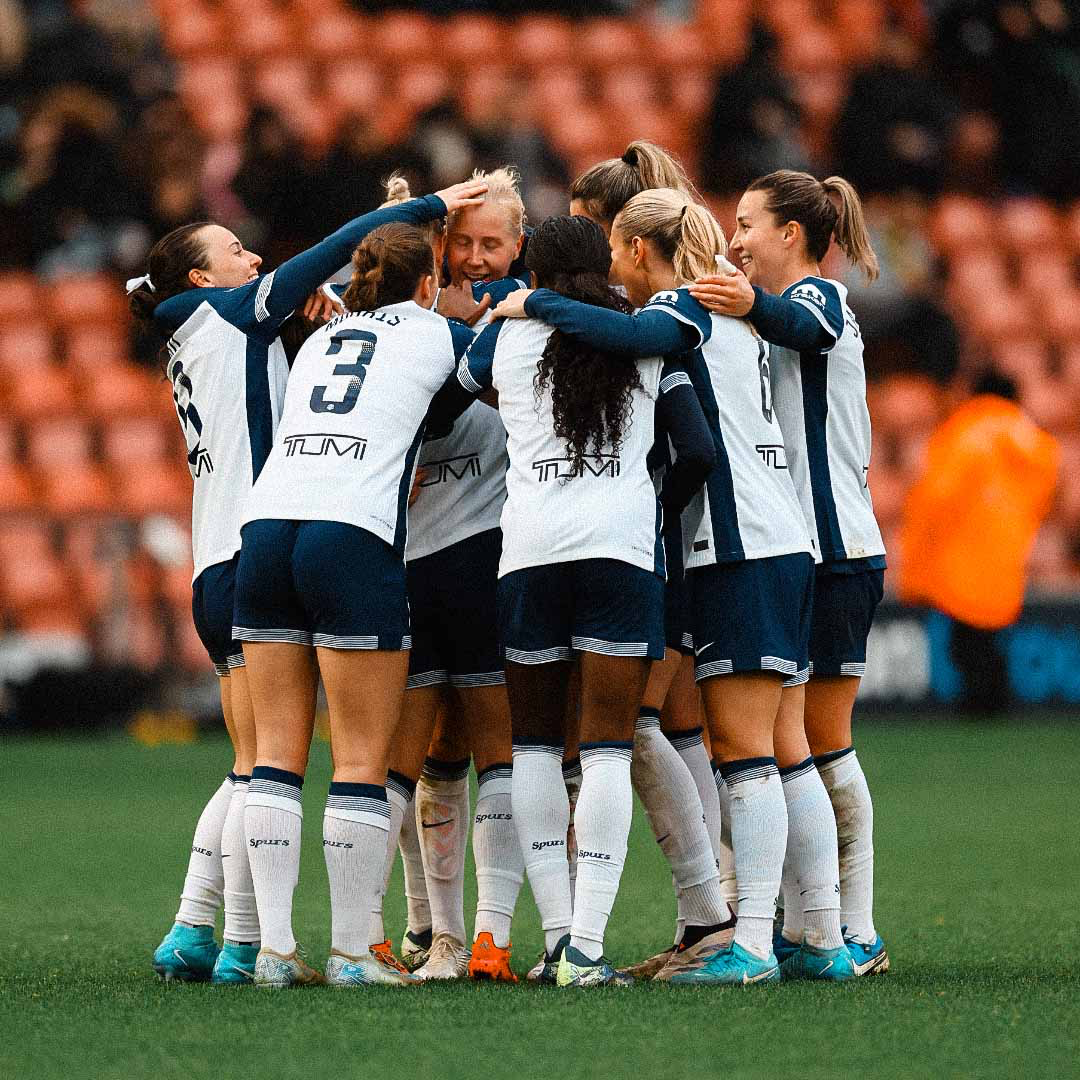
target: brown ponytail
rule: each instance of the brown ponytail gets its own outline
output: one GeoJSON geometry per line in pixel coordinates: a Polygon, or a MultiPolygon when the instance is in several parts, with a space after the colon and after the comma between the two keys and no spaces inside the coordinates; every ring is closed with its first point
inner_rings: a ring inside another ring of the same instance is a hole
{"type": "Polygon", "coordinates": [[[644,190],[659,188],[671,188],[682,192],[700,203],[701,198],[678,160],[661,147],[645,140],[637,140],[629,144],[622,157],[602,161],[592,166],[578,177],[571,187],[570,200],[584,202],[590,216],[609,225],[630,199],[644,190]]]}
{"type": "Polygon", "coordinates": [[[804,230],[808,255],[818,262],[825,258],[830,244],[834,239],[853,266],[858,266],[870,282],[878,277],[878,261],[872,247],[860,199],[852,185],[841,177],[833,176],[821,182],[808,173],[791,170],[779,170],[751,182],[747,191],[759,190],[767,192],[766,208],[781,223],[797,221],[804,230]]]}
{"type": "Polygon", "coordinates": [[[345,307],[352,311],[366,311],[412,299],[423,276],[436,274],[432,249],[427,231],[418,227],[399,223],[391,223],[373,230],[358,246],[353,255],[351,281],[342,298],[345,307]]]}
{"type": "Polygon", "coordinates": [[[192,269],[208,270],[207,250],[200,233],[213,222],[201,221],[178,227],[167,234],[153,246],[147,258],[147,274],[150,282],[143,282],[128,295],[129,304],[135,323],[135,352],[140,358],[161,360],[165,339],[152,318],[158,304],[193,287],[189,274],[192,269]]]}

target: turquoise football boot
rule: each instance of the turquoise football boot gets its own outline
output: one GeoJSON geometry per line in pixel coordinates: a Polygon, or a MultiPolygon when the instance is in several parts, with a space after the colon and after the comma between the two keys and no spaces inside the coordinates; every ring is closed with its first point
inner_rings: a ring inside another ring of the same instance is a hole
{"type": "Polygon", "coordinates": [[[775,955],[771,953],[764,961],[743,948],[733,941],[730,946],[717,952],[699,968],[674,975],[670,981],[670,985],[698,986],[721,985],[747,985],[777,981],[781,979],[780,971],[775,955]]]}
{"type": "Polygon", "coordinates": [[[214,938],[214,928],[210,926],[190,927],[177,922],[154,952],[152,964],[154,970],[166,981],[175,980],[193,982],[206,981],[210,979],[220,950],[214,938]]]}
{"type": "Polygon", "coordinates": [[[887,973],[891,964],[883,941],[879,935],[875,935],[874,941],[869,944],[861,943],[849,937],[845,937],[846,946],[851,956],[853,969],[856,976],[878,975],[887,973]]]}
{"type": "Polygon", "coordinates": [[[805,943],[794,951],[781,965],[781,975],[786,980],[841,981],[855,978],[855,972],[850,953],[846,945],[833,949],[821,949],[805,943]]]}
{"type": "Polygon", "coordinates": [[[789,957],[798,951],[800,947],[800,943],[796,942],[792,942],[783,936],[780,928],[777,928],[774,933],[773,946],[774,953],[777,959],[778,963],[782,965],[789,957]]]}
{"type": "Polygon", "coordinates": [[[226,942],[218,955],[211,977],[211,983],[218,985],[247,985],[253,983],[255,963],[259,950],[259,945],[237,944],[226,942]]]}
{"type": "Polygon", "coordinates": [[[623,986],[634,985],[634,977],[618,971],[603,957],[593,961],[577,949],[566,943],[557,967],[557,985],[562,988],[572,987],[623,986]]]}

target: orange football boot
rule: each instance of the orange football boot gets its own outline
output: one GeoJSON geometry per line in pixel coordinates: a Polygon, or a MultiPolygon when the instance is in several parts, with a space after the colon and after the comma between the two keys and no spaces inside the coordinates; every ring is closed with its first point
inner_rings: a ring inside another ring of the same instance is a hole
{"type": "Polygon", "coordinates": [[[473,946],[468,972],[470,978],[480,981],[500,981],[518,983],[518,978],[510,968],[511,947],[501,948],[495,946],[491,932],[482,932],[477,937],[473,946]]]}
{"type": "Polygon", "coordinates": [[[383,965],[408,976],[409,971],[393,952],[390,938],[371,946],[370,951],[383,965]]]}

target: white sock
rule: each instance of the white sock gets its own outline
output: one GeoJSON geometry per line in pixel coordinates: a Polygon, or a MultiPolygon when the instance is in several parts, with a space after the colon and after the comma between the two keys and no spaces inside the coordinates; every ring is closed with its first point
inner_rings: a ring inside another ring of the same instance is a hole
{"type": "Polygon", "coordinates": [[[849,937],[866,944],[872,943],[877,935],[873,919],[873,805],[864,774],[853,747],[816,758],[815,763],[834,809],[839,855],[839,871],[841,898],[841,922],[846,926],[849,937]]]}
{"type": "Polygon", "coordinates": [[[705,749],[701,727],[686,731],[666,733],[666,736],[685,764],[694,782],[702,808],[707,832],[713,849],[714,859],[719,860],[719,848],[721,840],[721,826],[722,820],[715,773],[705,749]]]}
{"type": "Polygon", "coordinates": [[[432,921],[419,837],[418,810],[414,795],[404,813],[398,844],[402,859],[404,886],[407,905],[407,929],[418,934],[431,930],[432,921]]]}
{"type": "Polygon", "coordinates": [[[633,806],[633,794],[630,774],[633,744],[625,742],[582,743],[580,750],[583,775],[576,813],[576,830],[578,846],[578,871],[570,943],[593,961],[602,957],[605,930],[617,894],[625,859],[633,806]]]}
{"type": "Polygon", "coordinates": [[[577,870],[577,845],[574,824],[574,816],[582,780],[582,774],[580,758],[576,757],[563,763],[562,770],[564,785],[569,806],[570,820],[567,832],[566,847],[571,898],[572,903],[575,893],[577,870]]]}
{"type": "Polygon", "coordinates": [[[383,887],[390,814],[385,788],[380,785],[346,782],[331,782],[329,790],[323,824],[323,846],[331,896],[332,949],[353,957],[367,956],[370,945],[383,941],[381,936],[372,941],[369,933],[373,906],[383,887]]]}
{"type": "Polygon", "coordinates": [[[409,779],[391,769],[387,776],[386,793],[390,814],[382,884],[379,894],[373,902],[368,933],[371,942],[379,943],[387,939],[383,918],[384,898],[387,890],[404,818],[411,807],[412,794],[415,787],[409,779]]]}
{"type": "Polygon", "coordinates": [[[224,938],[226,942],[257,944],[260,940],[260,930],[244,829],[244,817],[250,776],[235,776],[232,796],[222,832],[222,861],[224,881],[224,938]]]}
{"type": "Polygon", "coordinates": [[[299,872],[302,823],[301,792],[303,777],[277,768],[256,766],[253,770],[245,807],[245,833],[261,931],[261,946],[287,956],[295,951],[296,943],[292,928],[292,903],[299,872]]]}
{"type": "Polygon", "coordinates": [[[655,836],[671,867],[679,898],[679,921],[683,924],[707,926],[723,922],[729,917],[726,908],[722,909],[717,887],[718,875],[696,785],[681,757],[661,731],[659,710],[642,707],[635,728],[631,776],[634,789],[642,801],[655,836]]]}
{"type": "MultiPolygon", "coordinates": [[[[797,905],[803,914],[803,928],[807,944],[816,948],[834,949],[843,947],[840,913],[840,893],[835,820],[831,803],[811,756],[799,764],[780,772],[788,815],[788,838],[785,859],[785,871],[790,863],[797,886],[797,905]]],[[[785,892],[785,930],[787,925],[787,896],[785,892]]]]}
{"type": "Polygon", "coordinates": [[[189,925],[215,925],[218,910],[222,903],[224,886],[221,853],[222,832],[233,794],[233,781],[231,772],[205,806],[196,825],[179,907],[175,921],[189,925]]]}
{"type": "Polygon", "coordinates": [[[524,876],[524,862],[513,816],[512,801],[512,765],[498,764],[487,768],[478,777],[478,792],[473,824],[473,846],[477,883],[477,908],[473,938],[484,932],[490,932],[495,945],[501,949],[509,946],[513,914],[524,876]]]}
{"type": "Polygon", "coordinates": [[[513,744],[512,807],[528,880],[539,912],[545,936],[545,949],[550,954],[560,939],[571,929],[572,911],[568,863],[565,846],[570,820],[569,805],[561,767],[563,747],[532,742],[513,744]]]}
{"type": "Polygon", "coordinates": [[[787,815],[783,791],[775,759],[762,757],[722,763],[721,767],[731,802],[731,829],[738,886],[738,915],[734,938],[737,944],[765,960],[772,954],[773,922],[781,880],[787,836],[787,815]]]}
{"type": "Polygon", "coordinates": [[[460,942],[465,943],[464,898],[464,869],[469,826],[470,798],[467,774],[470,761],[440,762],[427,759],[416,792],[419,814],[419,835],[431,914],[433,935],[447,933],[460,942]]]}
{"type": "Polygon", "coordinates": [[[737,912],[738,897],[734,853],[731,840],[731,815],[730,796],[719,765],[713,762],[715,787],[720,815],[719,838],[714,840],[714,852],[716,856],[722,897],[732,912],[737,912]]]}

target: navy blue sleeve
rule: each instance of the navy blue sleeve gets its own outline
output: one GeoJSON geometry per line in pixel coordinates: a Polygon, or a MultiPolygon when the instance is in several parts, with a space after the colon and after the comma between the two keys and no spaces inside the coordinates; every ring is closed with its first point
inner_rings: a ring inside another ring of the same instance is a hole
{"type": "Polygon", "coordinates": [[[657,406],[657,423],[670,439],[675,452],[675,459],[665,476],[661,493],[661,501],[666,514],[679,515],[704,483],[716,464],[715,442],[688,374],[681,366],[668,362],[663,369],[657,406]]]}
{"type": "Polygon", "coordinates": [[[491,387],[493,379],[492,373],[497,338],[506,320],[497,319],[487,325],[471,344],[459,364],[456,376],[462,387],[476,397],[491,387]]]}
{"type": "Polygon", "coordinates": [[[237,288],[190,289],[160,304],[154,314],[155,320],[172,330],[178,327],[204,302],[209,303],[223,319],[246,334],[255,333],[270,339],[276,336],[280,324],[317,288],[350,261],[356,245],[374,229],[392,222],[421,225],[446,215],[446,206],[439,197],[430,195],[366,214],[354,219],[315,246],[288,260],[275,270],[237,288]]]}
{"type": "Polygon", "coordinates": [[[764,292],[754,286],[755,302],[746,318],[752,323],[763,338],[771,343],[800,351],[827,351],[833,347],[844,330],[844,311],[838,292],[830,282],[816,278],[806,278],[790,287],[779,297],[764,292]]]}
{"type": "Polygon", "coordinates": [[[485,294],[491,295],[493,305],[498,304],[512,292],[517,290],[530,288],[527,281],[513,277],[507,277],[487,282],[474,282],[472,287],[474,300],[479,303],[485,294]]]}
{"type": "Polygon", "coordinates": [[[525,313],[597,348],[622,353],[637,359],[678,353],[697,347],[702,340],[699,331],[663,307],[652,308],[648,307],[633,315],[571,300],[551,290],[540,289],[533,292],[525,302],[525,313]]]}
{"type": "Polygon", "coordinates": [[[475,339],[474,330],[464,322],[458,319],[447,319],[448,325],[452,339],[455,361],[460,361],[466,351],[475,339]]]}

